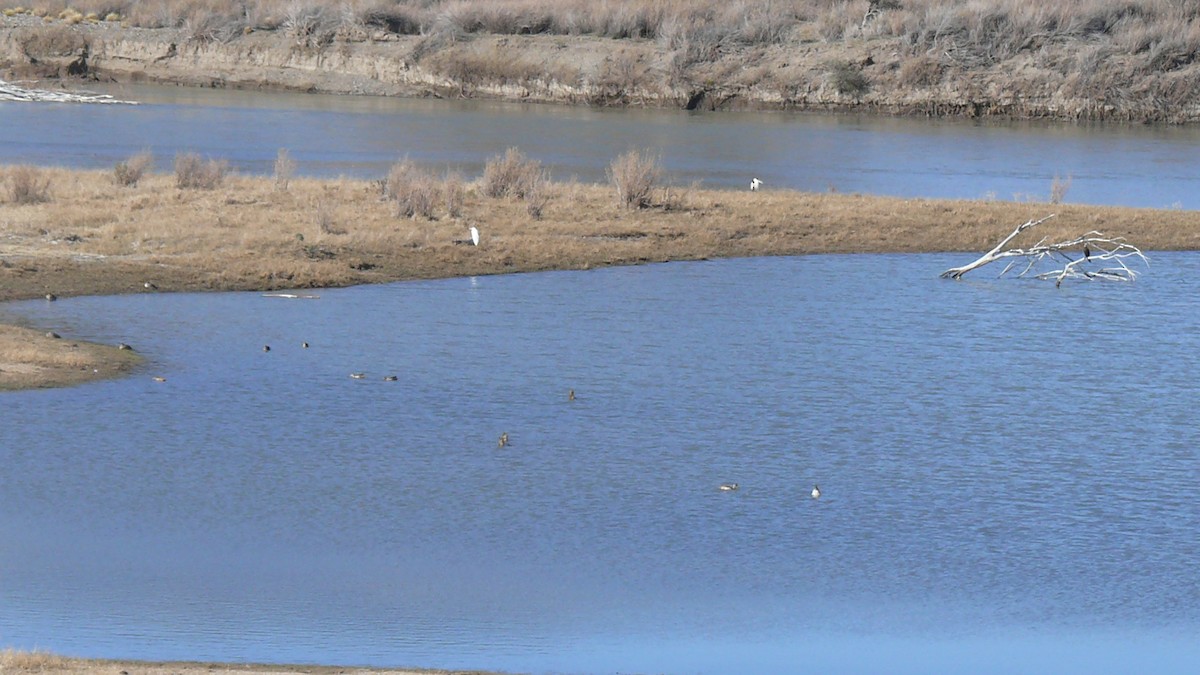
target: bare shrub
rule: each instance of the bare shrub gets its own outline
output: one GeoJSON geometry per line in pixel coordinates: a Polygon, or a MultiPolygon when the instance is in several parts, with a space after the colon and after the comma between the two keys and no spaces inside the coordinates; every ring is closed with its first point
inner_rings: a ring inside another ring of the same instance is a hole
{"type": "Polygon", "coordinates": [[[386,195],[396,202],[398,215],[411,218],[418,216],[433,219],[440,192],[436,179],[429,173],[419,168],[407,159],[394,165],[389,172],[385,185],[386,195]]]}
{"type": "Polygon", "coordinates": [[[529,179],[523,190],[523,198],[526,204],[526,211],[534,220],[540,220],[550,199],[549,180],[546,172],[542,170],[533,174],[529,179]]]}
{"type": "Polygon", "coordinates": [[[336,226],[335,213],[335,206],[329,199],[317,199],[314,210],[314,218],[319,230],[323,234],[339,235],[346,234],[346,231],[336,226]]]}
{"type": "Polygon", "coordinates": [[[8,173],[9,193],[9,200],[16,204],[29,204],[42,203],[50,201],[50,178],[43,170],[33,166],[25,165],[20,165],[12,168],[8,173]]]}
{"type": "Polygon", "coordinates": [[[184,189],[214,189],[220,186],[228,172],[228,164],[223,160],[211,159],[205,162],[197,153],[180,153],[175,156],[174,166],[177,187],[184,189]]]}
{"type": "Polygon", "coordinates": [[[828,68],[832,84],[840,95],[859,98],[869,91],[870,83],[866,76],[858,66],[845,61],[835,61],[828,64],[828,68]]]}
{"type": "Polygon", "coordinates": [[[943,74],[942,66],[939,60],[933,56],[922,54],[905,60],[901,63],[899,71],[899,83],[905,87],[932,86],[937,84],[941,81],[943,74]]]}
{"type": "Polygon", "coordinates": [[[453,172],[448,174],[443,182],[443,200],[446,211],[449,217],[457,219],[461,217],[463,213],[463,206],[465,198],[465,185],[462,177],[459,173],[453,172]]]}
{"type": "Polygon", "coordinates": [[[114,165],[113,175],[114,181],[117,185],[129,187],[136,186],[143,177],[145,173],[153,167],[153,155],[149,150],[144,150],[114,165]]]}
{"type": "Polygon", "coordinates": [[[483,190],[486,195],[496,198],[507,196],[524,198],[527,193],[541,178],[542,170],[540,162],[525,157],[516,147],[507,149],[503,156],[494,157],[486,162],[483,178],[483,190]]]}
{"type": "Polygon", "coordinates": [[[1050,191],[1050,204],[1058,204],[1062,203],[1071,186],[1072,180],[1072,176],[1068,175],[1065,179],[1056,174],[1052,181],[1050,191]]]}
{"type": "Polygon", "coordinates": [[[282,148],[278,150],[276,159],[274,165],[274,178],[276,190],[287,191],[296,168],[296,162],[291,158],[288,149],[282,148]]]}
{"type": "Polygon", "coordinates": [[[659,159],[648,151],[642,152],[631,150],[613,160],[608,170],[608,177],[616,191],[619,203],[628,208],[645,208],[651,204],[651,194],[661,177],[662,171],[659,159]]]}

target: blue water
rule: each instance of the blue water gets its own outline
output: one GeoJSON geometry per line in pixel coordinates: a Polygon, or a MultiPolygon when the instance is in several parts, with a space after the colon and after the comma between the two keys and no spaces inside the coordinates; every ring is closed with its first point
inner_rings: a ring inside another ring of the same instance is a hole
{"type": "Polygon", "coordinates": [[[124,86],[107,88],[112,95],[143,102],[137,107],[0,102],[0,163],[31,163],[107,169],[144,148],[153,151],[160,171],[168,171],[177,152],[195,152],[227,160],[239,171],[270,175],[278,149],[288,149],[303,175],[383,178],[391,165],[404,157],[438,171],[453,169],[472,177],[480,175],[486,161],[514,146],[548,166],[555,180],[604,181],[611,160],[633,147],[659,154],[670,182],[745,190],[754,176],[764,180],[766,189],[856,192],[914,197],[1047,201],[1055,178],[1070,182],[1064,200],[1070,202],[1200,210],[1200,127],[985,122],[782,113],[699,113],[671,110],[618,110],[476,101],[453,101],[204,90],[175,87],[124,86]]]}
{"type": "Polygon", "coordinates": [[[98,657],[330,663],[576,673],[996,672],[1186,672],[1200,659],[1200,460],[1194,412],[1200,404],[1200,314],[1194,311],[1200,257],[1160,253],[1136,283],[1053,283],[991,278],[986,269],[959,283],[936,278],[962,256],[916,255],[767,258],[417,282],[321,291],[319,299],[289,300],[250,294],[154,294],[6,304],[0,320],[23,322],[76,338],[132,343],[147,359],[129,378],[68,389],[0,394],[0,644],[98,657]]]}

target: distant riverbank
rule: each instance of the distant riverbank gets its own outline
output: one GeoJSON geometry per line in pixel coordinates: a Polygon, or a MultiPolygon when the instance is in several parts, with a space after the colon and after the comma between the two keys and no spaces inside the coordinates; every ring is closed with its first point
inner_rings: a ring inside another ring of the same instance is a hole
{"type": "MultiPolygon", "coordinates": [[[[1200,212],[1017,202],[929,200],[786,191],[721,191],[657,184],[647,191],[642,208],[625,207],[612,186],[547,182],[535,164],[516,156],[507,164],[496,157],[491,177],[468,183],[455,175],[441,179],[402,162],[384,181],[295,179],[228,175],[219,160],[176,169],[176,174],[148,173],[134,184],[121,185],[140,165],[137,157],[112,172],[0,166],[0,209],[4,237],[0,251],[0,300],[175,291],[260,291],[338,286],[417,279],[569,269],[728,257],[846,253],[984,251],[1026,219],[1059,214],[1029,237],[1067,238],[1093,229],[1124,238],[1146,250],[1200,250],[1200,212]],[[479,235],[479,245],[472,244],[472,226],[479,235]]],[[[34,332],[0,334],[0,388],[47,386],[123,372],[136,362],[110,345],[91,361],[68,360],[57,376],[49,365],[32,371],[30,348],[61,349],[64,341],[44,336],[53,326],[34,332]]],[[[137,348],[137,335],[123,340],[137,348]]]]}
{"type": "Polygon", "coordinates": [[[436,2],[355,10],[264,0],[223,6],[162,0],[125,6],[82,0],[63,10],[61,3],[1,1],[0,75],[13,79],[64,78],[403,96],[476,97],[578,104],[716,109],[757,108],[948,116],[1187,123],[1200,119],[1200,9],[1151,0],[1125,3],[1084,2],[1052,7],[1011,0],[965,4],[939,0],[818,3],[811,0],[760,0],[728,6],[712,1],[672,5],[638,0],[610,3],[523,1],[436,2]]]}
{"type": "Polygon", "coordinates": [[[34,652],[0,649],[0,671],[7,673],[29,673],[61,675],[490,675],[484,671],[455,671],[431,669],[374,669],[326,666],[299,666],[252,664],[230,664],[191,662],[156,662],[69,658],[43,652],[34,652]]]}

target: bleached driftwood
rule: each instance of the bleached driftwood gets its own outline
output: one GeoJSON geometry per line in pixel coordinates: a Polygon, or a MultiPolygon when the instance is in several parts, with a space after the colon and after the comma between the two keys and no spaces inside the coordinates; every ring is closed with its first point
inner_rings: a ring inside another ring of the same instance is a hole
{"type": "Polygon", "coordinates": [[[0,101],[41,102],[99,103],[118,104],[136,104],[136,102],[119,100],[114,98],[110,95],[81,92],[53,91],[27,88],[0,80],[0,101]]]}
{"type": "Polygon", "coordinates": [[[959,279],[968,272],[998,260],[1011,259],[998,276],[1003,276],[1020,263],[1025,263],[1018,277],[1024,277],[1032,271],[1036,279],[1054,279],[1057,288],[1067,278],[1090,280],[1128,281],[1136,279],[1138,272],[1125,264],[1128,258],[1137,258],[1147,265],[1148,260],[1141,250],[1119,237],[1109,237],[1097,231],[1091,231],[1069,240],[1049,244],[1045,238],[1030,248],[1005,248],[1019,234],[1056,216],[1056,213],[1037,220],[1031,220],[1019,226],[992,249],[976,260],[966,265],[949,269],[941,274],[942,278],[959,279]],[[1044,261],[1061,268],[1037,272],[1038,264],[1044,261]]]}

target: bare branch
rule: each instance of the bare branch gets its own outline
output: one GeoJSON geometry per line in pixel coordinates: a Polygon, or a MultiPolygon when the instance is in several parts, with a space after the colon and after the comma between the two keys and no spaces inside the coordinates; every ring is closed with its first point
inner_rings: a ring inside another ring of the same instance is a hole
{"type": "MultiPolygon", "coordinates": [[[[1035,272],[1034,279],[1054,279],[1057,287],[1066,279],[1129,281],[1135,280],[1139,273],[1127,265],[1127,259],[1136,258],[1148,265],[1148,259],[1139,248],[1128,243],[1122,237],[1109,237],[1097,231],[1091,231],[1067,241],[1049,243],[1045,237],[1029,248],[1005,248],[1018,234],[1056,216],[1052,214],[1038,220],[1031,220],[1019,226],[992,249],[970,264],[947,270],[940,275],[944,278],[959,279],[968,272],[995,261],[1008,258],[1023,258],[1027,262],[1017,277],[1024,277],[1044,262],[1062,267],[1054,270],[1035,272]],[[1081,248],[1082,254],[1073,254],[1081,248]]],[[[1013,269],[1018,260],[1011,260],[998,276],[1003,276],[1013,269]]]]}

